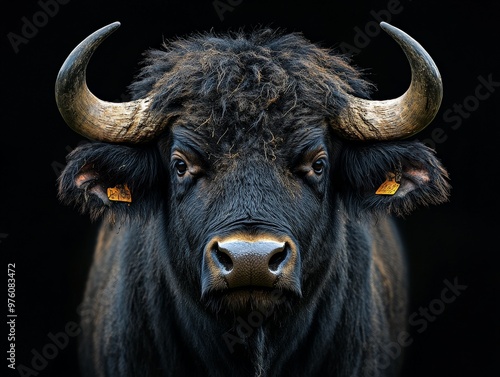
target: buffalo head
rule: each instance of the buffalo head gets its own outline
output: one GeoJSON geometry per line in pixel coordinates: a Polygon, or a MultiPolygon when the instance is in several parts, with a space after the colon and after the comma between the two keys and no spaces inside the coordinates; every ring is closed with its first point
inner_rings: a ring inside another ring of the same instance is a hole
{"type": "MultiPolygon", "coordinates": [[[[384,239],[375,229],[374,220],[385,213],[406,214],[416,206],[443,202],[449,194],[446,173],[429,148],[407,139],[427,126],[436,115],[442,99],[441,77],[432,59],[420,45],[404,32],[383,22],[381,26],[402,48],[411,66],[412,78],[408,90],[398,98],[379,101],[369,99],[371,86],[346,59],[313,44],[298,34],[282,34],[265,28],[248,34],[237,32],[229,35],[201,34],[165,43],[164,49],[148,51],[142,68],[130,88],[134,99],[124,103],[112,103],[97,98],[86,85],[86,67],[97,46],[120,26],[115,22],[95,32],[75,48],[61,68],[56,83],[56,101],[62,116],[72,129],[94,142],[72,152],[59,182],[61,199],[90,213],[94,218],[105,214],[104,234],[99,241],[99,249],[115,249],[137,263],[129,267],[138,286],[151,278],[171,293],[172,297],[194,308],[201,305],[214,315],[257,307],[269,312],[276,303],[292,312],[318,301],[325,291],[336,291],[339,308],[348,295],[346,279],[356,280],[356,271],[368,275],[374,239],[384,239]],[[377,195],[377,189],[387,178],[398,187],[394,192],[377,195]],[[119,189],[128,200],[115,200],[119,189]]],[[[387,230],[384,242],[394,237],[387,230]]]]}

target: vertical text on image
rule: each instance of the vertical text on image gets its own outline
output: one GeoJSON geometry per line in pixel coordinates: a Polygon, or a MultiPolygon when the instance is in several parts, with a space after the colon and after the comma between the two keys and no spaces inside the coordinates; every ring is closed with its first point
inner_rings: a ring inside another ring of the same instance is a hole
{"type": "Polygon", "coordinates": [[[7,359],[9,368],[15,369],[15,364],[16,354],[15,350],[16,322],[17,315],[16,311],[15,302],[16,290],[15,267],[16,269],[15,263],[9,263],[7,270],[8,274],[7,279],[7,293],[8,299],[7,306],[8,310],[7,315],[7,324],[9,328],[8,333],[8,349],[7,353],[8,357],[7,359]]]}

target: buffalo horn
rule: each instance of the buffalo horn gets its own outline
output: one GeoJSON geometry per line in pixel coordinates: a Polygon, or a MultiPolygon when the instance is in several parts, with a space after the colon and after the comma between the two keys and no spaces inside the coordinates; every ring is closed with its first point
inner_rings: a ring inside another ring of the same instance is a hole
{"type": "Polygon", "coordinates": [[[418,42],[399,29],[384,22],[379,25],[386,32],[402,47],[411,67],[411,83],[406,92],[398,98],[385,100],[369,100],[349,95],[349,105],[332,124],[335,130],[346,138],[353,140],[393,140],[407,138],[417,133],[423,129],[432,121],[439,109],[441,103],[443,90],[441,76],[433,60],[418,42]]]}
{"type": "Polygon", "coordinates": [[[98,98],[89,90],[86,80],[86,68],[93,53],[101,43],[105,39],[120,26],[120,22],[114,22],[94,32],[81,42],[69,55],[63,64],[57,76],[55,87],[55,95],[58,108],[66,123],[75,131],[87,138],[98,141],[120,143],[134,143],[143,142],[153,139],[161,130],[148,121],[149,98],[119,103],[104,101],[98,98]]]}

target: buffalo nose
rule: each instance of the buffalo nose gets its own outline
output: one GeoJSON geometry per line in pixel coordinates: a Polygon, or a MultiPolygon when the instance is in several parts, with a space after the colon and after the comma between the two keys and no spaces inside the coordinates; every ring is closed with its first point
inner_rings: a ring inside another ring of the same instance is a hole
{"type": "Polygon", "coordinates": [[[284,287],[291,285],[289,289],[300,290],[299,275],[299,260],[297,250],[294,243],[290,239],[280,240],[266,238],[240,239],[239,237],[219,240],[212,240],[205,249],[204,288],[211,289],[244,287],[260,287],[271,288],[276,286],[278,280],[283,281],[284,287]]]}
{"type": "Polygon", "coordinates": [[[212,257],[219,268],[224,274],[229,287],[248,286],[258,286],[273,287],[277,274],[283,267],[284,262],[288,253],[285,242],[279,242],[267,240],[251,242],[236,240],[222,242],[216,242],[211,252],[212,257]]]}

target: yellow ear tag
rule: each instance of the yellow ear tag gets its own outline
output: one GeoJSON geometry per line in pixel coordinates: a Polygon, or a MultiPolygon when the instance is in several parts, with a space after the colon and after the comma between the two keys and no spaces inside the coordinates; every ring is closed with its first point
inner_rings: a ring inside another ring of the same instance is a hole
{"type": "Polygon", "coordinates": [[[128,203],[132,202],[131,193],[127,185],[125,184],[119,184],[119,185],[107,189],[107,195],[109,199],[109,200],[113,201],[124,202],[128,202],[128,203]]]}
{"type": "Polygon", "coordinates": [[[395,174],[391,172],[392,173],[388,173],[386,181],[383,182],[380,186],[375,193],[375,194],[380,195],[394,195],[397,191],[400,186],[400,183],[396,182],[396,176],[395,174]]]}

